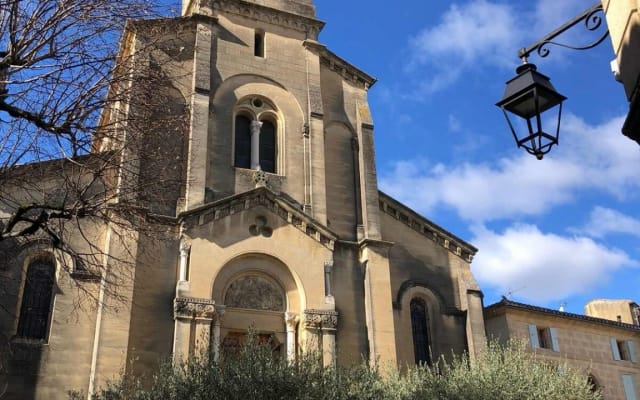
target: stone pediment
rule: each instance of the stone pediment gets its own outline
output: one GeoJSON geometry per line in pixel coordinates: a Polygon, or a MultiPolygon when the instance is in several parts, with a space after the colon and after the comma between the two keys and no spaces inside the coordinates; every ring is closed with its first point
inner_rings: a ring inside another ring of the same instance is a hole
{"type": "Polygon", "coordinates": [[[250,191],[225,198],[182,213],[179,218],[185,223],[187,228],[204,225],[214,221],[225,219],[235,214],[260,206],[267,209],[284,221],[327,248],[333,250],[338,236],[321,223],[315,220],[293,204],[265,187],[261,187],[250,191]]]}

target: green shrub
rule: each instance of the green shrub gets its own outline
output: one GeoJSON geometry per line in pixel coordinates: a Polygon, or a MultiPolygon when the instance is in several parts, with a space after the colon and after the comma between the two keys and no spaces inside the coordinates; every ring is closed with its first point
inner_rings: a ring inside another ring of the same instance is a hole
{"type": "MultiPolygon", "coordinates": [[[[481,356],[472,361],[466,356],[456,357],[450,364],[441,359],[434,367],[411,367],[401,373],[395,368],[386,368],[382,374],[363,363],[349,368],[322,368],[316,355],[303,356],[293,363],[274,357],[268,347],[254,344],[250,342],[234,354],[225,354],[218,363],[205,357],[193,357],[187,362],[180,365],[163,364],[145,387],[139,379],[126,376],[95,394],[94,400],[289,400],[402,400],[425,399],[456,400],[538,400],[595,400],[600,398],[598,394],[592,392],[585,373],[539,360],[521,344],[512,344],[505,348],[492,342],[481,356]]],[[[69,394],[72,400],[83,398],[79,392],[69,394]]]]}

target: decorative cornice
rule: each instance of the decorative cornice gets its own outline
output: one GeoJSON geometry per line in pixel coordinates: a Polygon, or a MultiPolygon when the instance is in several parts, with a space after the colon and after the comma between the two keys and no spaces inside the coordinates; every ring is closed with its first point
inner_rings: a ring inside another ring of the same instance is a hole
{"type": "Polygon", "coordinates": [[[542,314],[559,318],[586,322],[633,331],[640,334],[640,326],[624,323],[606,319],[571,313],[530,305],[509,300],[503,296],[502,300],[484,308],[485,319],[487,319],[509,309],[513,309],[532,312],[542,314]]]}
{"type": "Polygon", "coordinates": [[[383,192],[379,192],[379,202],[380,210],[393,217],[402,223],[430,239],[450,252],[455,255],[470,263],[478,250],[473,246],[420,215],[383,192]]]}
{"type": "Polygon", "coordinates": [[[304,325],[306,329],[321,330],[326,330],[333,331],[337,330],[338,318],[339,314],[337,311],[327,310],[321,310],[309,309],[304,311],[305,316],[304,325]]]}
{"type": "Polygon", "coordinates": [[[283,26],[296,31],[304,32],[308,39],[317,40],[319,33],[325,25],[323,21],[292,13],[241,0],[207,0],[209,7],[213,10],[214,14],[220,12],[236,15],[274,25],[283,26]]]}
{"type": "Polygon", "coordinates": [[[324,45],[312,40],[306,40],[304,43],[305,47],[315,52],[320,57],[320,64],[339,74],[347,81],[363,89],[368,90],[377,80],[356,67],[329,50],[324,45]]]}
{"type": "Polygon", "coordinates": [[[330,250],[334,249],[337,236],[320,223],[316,221],[286,201],[280,198],[268,188],[262,187],[223,199],[183,213],[179,217],[185,219],[194,224],[203,225],[258,206],[263,206],[279,217],[305,234],[330,250]]]}
{"type": "Polygon", "coordinates": [[[174,299],[174,319],[206,319],[213,320],[216,313],[215,300],[196,298],[178,297],[174,299]]]}

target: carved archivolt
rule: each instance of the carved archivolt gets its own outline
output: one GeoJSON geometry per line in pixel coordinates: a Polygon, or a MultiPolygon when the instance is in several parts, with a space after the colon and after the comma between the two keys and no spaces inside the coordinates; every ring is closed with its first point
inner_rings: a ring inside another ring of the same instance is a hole
{"type": "Polygon", "coordinates": [[[339,313],[337,311],[325,310],[304,310],[305,318],[304,325],[306,329],[320,330],[318,329],[327,330],[337,330],[338,318],[339,313]]]}

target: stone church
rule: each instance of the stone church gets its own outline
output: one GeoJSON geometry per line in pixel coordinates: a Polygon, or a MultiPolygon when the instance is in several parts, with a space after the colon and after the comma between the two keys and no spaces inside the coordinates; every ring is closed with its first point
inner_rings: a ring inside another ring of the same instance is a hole
{"type": "MultiPolygon", "coordinates": [[[[138,373],[148,371],[162,359],[182,359],[198,351],[216,358],[223,347],[242,344],[251,326],[260,340],[270,343],[276,356],[292,359],[304,351],[317,351],[326,365],[359,363],[363,357],[373,363],[412,364],[467,351],[473,356],[485,343],[482,295],[469,267],[476,248],[378,190],[374,149],[374,124],[366,95],[376,80],[330,50],[317,40],[324,23],[317,19],[313,0],[183,0],[181,17],[131,23],[137,27],[126,33],[120,50],[124,52],[151,35],[161,44],[157,57],[170,82],[174,109],[188,117],[184,135],[162,144],[170,162],[172,152],[184,152],[184,184],[167,189],[167,197],[149,206],[164,216],[168,236],[156,241],[132,234],[126,255],[107,226],[93,226],[93,238],[104,245],[106,263],[126,257],[133,263],[129,284],[123,284],[117,304],[102,290],[100,282],[82,282],[81,261],[40,241],[26,239],[16,244],[0,267],[0,277],[13,276],[14,287],[0,297],[0,333],[9,339],[11,350],[4,379],[5,398],[65,399],[67,389],[92,391],[125,370],[138,373]],[[88,312],[73,312],[80,284],[94,292],[95,306],[88,312]]],[[[112,144],[97,137],[93,152],[107,151],[112,144]]],[[[70,241],[82,255],[87,240],[75,236],[70,241]]]]}

